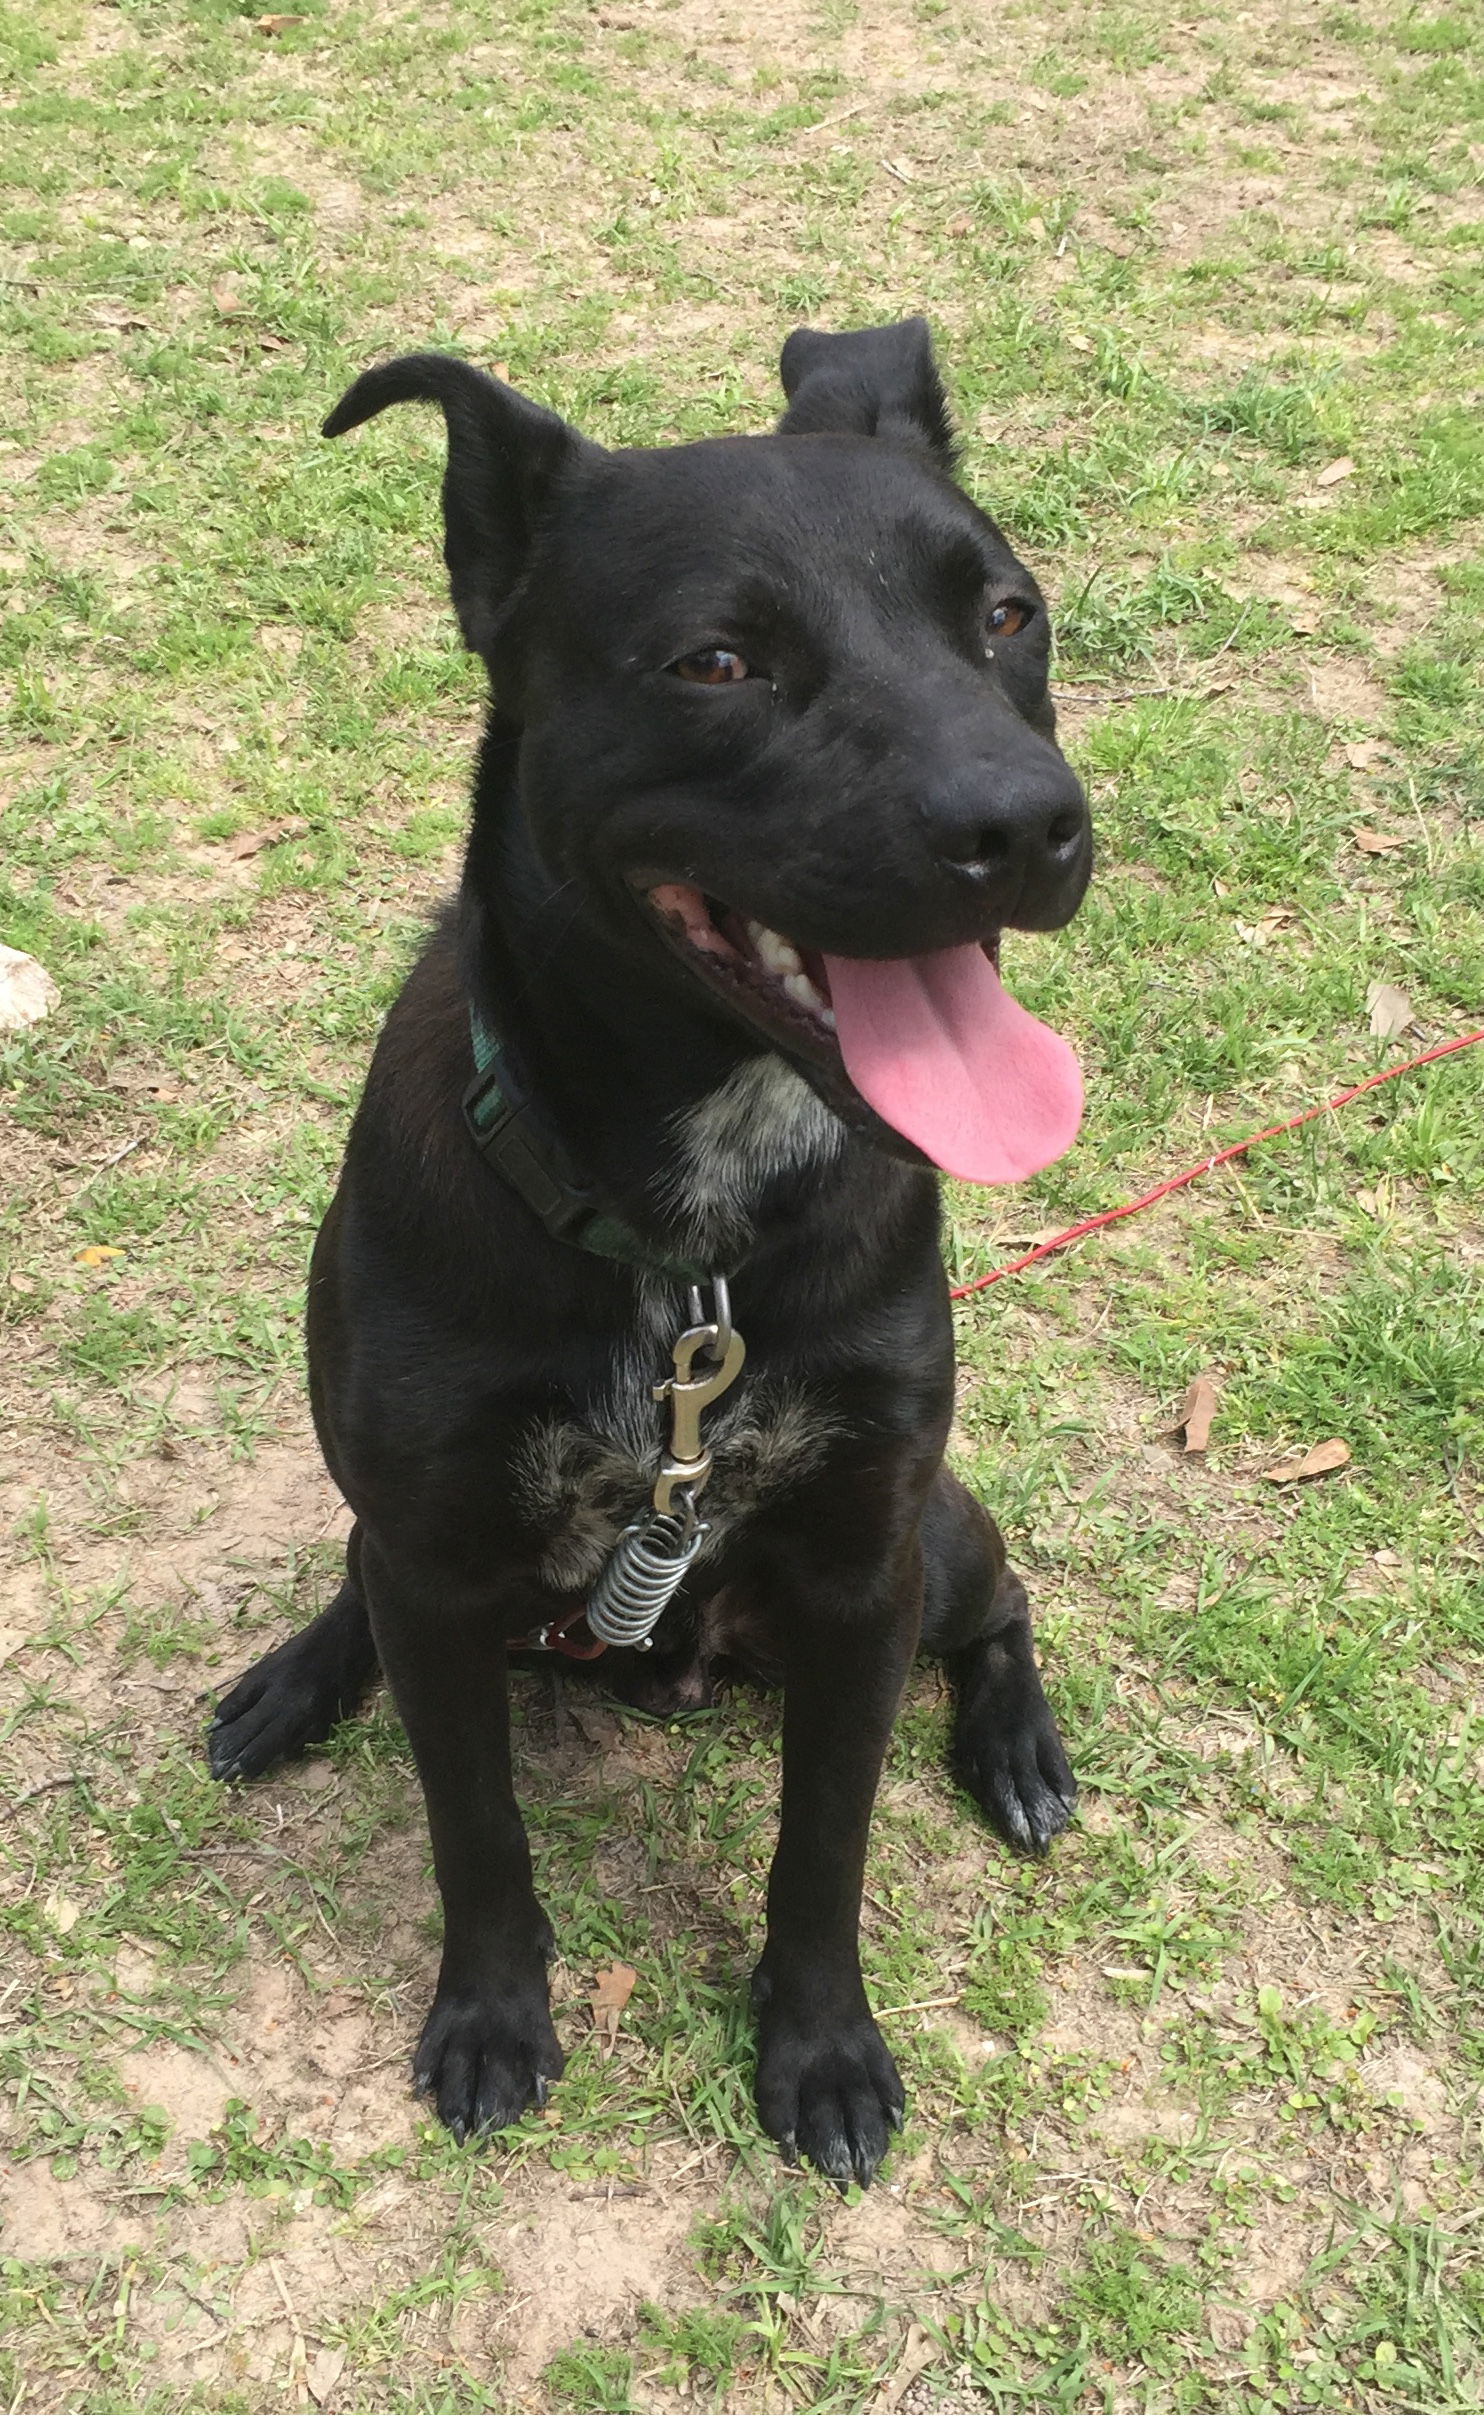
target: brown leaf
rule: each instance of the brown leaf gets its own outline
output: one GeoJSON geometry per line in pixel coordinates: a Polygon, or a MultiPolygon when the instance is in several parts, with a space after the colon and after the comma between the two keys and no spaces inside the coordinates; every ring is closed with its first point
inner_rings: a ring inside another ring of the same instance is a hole
{"type": "Polygon", "coordinates": [[[1212,1422],[1217,1408],[1219,1395],[1213,1377],[1203,1372],[1193,1380],[1186,1391],[1180,1412],[1179,1427],[1184,1432],[1184,1451],[1188,1454],[1202,1454],[1208,1446],[1212,1422]]]}
{"type": "Polygon", "coordinates": [[[1390,751],[1386,742],[1376,739],[1364,739],[1345,743],[1343,750],[1345,759],[1350,768],[1358,770],[1368,770],[1387,757],[1390,751]]]}
{"type": "Polygon", "coordinates": [[[1376,982],[1370,985],[1366,994],[1366,1004],[1369,1014],[1369,1030],[1373,1036],[1384,1038],[1400,1036],[1413,1024],[1414,1016],[1411,1001],[1405,992],[1393,984],[1376,982]]]}
{"type": "Polygon", "coordinates": [[[19,1296],[28,1296],[38,1291],[37,1279],[19,1269],[9,1271],[7,1279],[9,1288],[19,1296]]]}
{"type": "Polygon", "coordinates": [[[227,853],[232,860],[246,860],[266,848],[289,838],[303,835],[307,826],[302,820],[284,819],[265,825],[260,831],[240,833],[228,842],[227,853]]]}
{"type": "Polygon", "coordinates": [[[1390,834],[1363,827],[1357,827],[1352,834],[1355,846],[1366,855],[1382,855],[1404,846],[1407,842],[1406,834],[1390,834]]]}
{"type": "Polygon", "coordinates": [[[342,2374],[346,2361],[347,2352],[344,2347],[321,2348],[309,2363],[304,2376],[305,2385],[311,2398],[317,2406],[326,2406],[342,2374]]]}
{"type": "Polygon", "coordinates": [[[971,216],[964,214],[956,217],[948,222],[945,231],[951,240],[960,240],[968,236],[973,230],[974,221],[971,216]]]}
{"type": "Polygon", "coordinates": [[[219,315],[229,317],[240,314],[246,306],[241,295],[230,283],[223,280],[210,287],[210,297],[219,315]]]}
{"type": "Polygon", "coordinates": [[[894,2372],[870,2401],[872,2406],[881,2415],[892,2415],[915,2380],[933,2364],[938,2355],[938,2348],[923,2327],[915,2323],[910,2325],[903,2350],[894,2372]]]}
{"type": "Polygon", "coordinates": [[[632,1994],[637,1976],[635,1970],[628,1965],[616,1964],[598,1974],[590,1996],[594,2019],[594,2033],[605,2059],[611,2056],[618,2038],[620,2017],[632,1994]]]}
{"type": "Polygon", "coordinates": [[[1082,354],[1092,354],[1094,347],[1090,339],[1080,333],[1072,332],[1067,334],[1065,341],[1070,348],[1082,354]]]}
{"type": "Polygon", "coordinates": [[[1316,475],[1316,485],[1326,488],[1339,483],[1354,474],[1356,464],[1350,456],[1342,456],[1332,461],[1316,475]]]}
{"type": "Polygon", "coordinates": [[[1279,908],[1267,909],[1254,926],[1238,921],[1234,927],[1244,943],[1260,948],[1266,946],[1275,935],[1295,918],[1290,910],[1279,908]]]}
{"type": "Polygon", "coordinates": [[[95,1244],[86,1246],[74,1253],[74,1262],[88,1268],[95,1269],[127,1254],[120,1246],[95,1244]]]}
{"type": "Polygon", "coordinates": [[[287,13],[272,13],[259,16],[254,21],[254,29],[267,35],[275,35],[306,21],[302,15],[287,13]]]}
{"type": "Polygon", "coordinates": [[[1264,1471],[1266,1481],[1283,1485],[1311,1479],[1337,1470],[1349,1464],[1351,1456],[1348,1446],[1340,1439],[1334,1438],[1315,1445],[1301,1456],[1264,1471]]]}

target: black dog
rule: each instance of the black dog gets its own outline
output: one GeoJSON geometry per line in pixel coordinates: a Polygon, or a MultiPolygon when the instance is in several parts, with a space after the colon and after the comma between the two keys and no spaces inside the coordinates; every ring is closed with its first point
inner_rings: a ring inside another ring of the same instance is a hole
{"type": "Polygon", "coordinates": [[[766,2131],[835,2179],[870,2180],[902,2115],[902,2087],[863,1993],[856,1932],[871,1806],[900,1695],[918,1644],[944,1657],[956,1694],[956,1767],[1006,1839],[1039,1850],[1067,1820],[1075,1789],[1036,1671],[1026,1599],[990,1519],[942,1466],[954,1370],[932,1163],[981,1181],[1024,1176],[1067,1146],[1081,1105],[1074,1058],[999,987],[1000,931],[1060,927],[1078,907],[1091,867],[1086,802],[1055,744],[1044,602],[998,530],[951,481],[952,438],[925,324],[792,335],[782,357],[788,408],[775,434],[613,454],[455,358],[413,355],[363,374],[325,425],[333,436],[410,397],[440,402],[447,422],[446,555],[459,625],[493,685],[462,886],[387,1019],[311,1269],[309,1343],[314,1411],[327,1463],[357,1520],[333,1605],[246,1675],[220,1705],[209,1746],[218,1777],[250,1776],[328,1733],[383,1667],[418,1759],[446,1918],[441,1972],[414,2073],[456,2135],[512,2122],[562,2070],[543,1969],[551,1947],[511,1781],[506,1648],[591,1650],[605,1565],[662,1471],[667,1429],[655,1382],[688,1374],[716,1466],[701,1498],[695,1432],[671,1436],[668,1552],[690,1556],[648,1653],[614,1651],[604,1672],[653,1707],[699,1701],[728,1660],[784,1679],[782,1818],[757,1974],[757,2104],[766,2131]],[[725,1292],[690,1293],[728,1275],[746,1368],[732,1385],[725,1292]]]}

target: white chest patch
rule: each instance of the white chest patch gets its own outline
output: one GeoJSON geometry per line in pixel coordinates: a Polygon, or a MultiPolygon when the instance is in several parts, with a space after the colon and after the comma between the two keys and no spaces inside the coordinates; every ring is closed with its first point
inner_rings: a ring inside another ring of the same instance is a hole
{"type": "MultiPolygon", "coordinates": [[[[649,1501],[660,1460],[666,1418],[652,1391],[667,1372],[682,1306],[673,1283],[644,1281],[635,1326],[618,1345],[610,1391],[584,1423],[553,1418],[534,1424],[517,1449],[514,1476],[522,1508],[548,1538],[540,1562],[541,1579],[556,1590],[577,1591],[592,1583],[626,1524],[649,1501]]],[[[769,1184],[783,1175],[827,1167],[843,1147],[845,1127],[781,1057],[765,1056],[749,1062],[677,1121],[675,1159],[663,1178],[666,1205],[685,1227],[688,1247],[698,1259],[733,1257],[746,1242],[758,1201],[769,1184]]],[[[703,1438],[715,1461],[699,1507],[711,1530],[701,1556],[711,1557],[744,1516],[818,1466],[839,1426],[797,1383],[772,1381],[754,1362],[703,1422],[703,1438]]]]}
{"type": "MultiPolygon", "coordinates": [[[[547,1538],[539,1563],[542,1581],[557,1591],[578,1591],[592,1583],[629,1521],[649,1502],[660,1460],[663,1413],[652,1397],[656,1366],[646,1361],[643,1384],[613,1395],[587,1426],[551,1418],[532,1427],[519,1446],[514,1470],[521,1507],[547,1538]]],[[[821,1462],[837,1426],[797,1385],[750,1382],[744,1374],[733,1397],[706,1419],[702,1437],[715,1456],[711,1475],[698,1504],[710,1531],[699,1558],[711,1558],[739,1522],[769,1498],[806,1476],[821,1462]]]]}
{"type": "Polygon", "coordinates": [[[756,1206],[769,1185],[784,1175],[824,1170],[838,1156],[846,1138],[844,1125],[786,1060],[774,1054],[751,1059],[676,1121],[677,1159],[663,1178],[664,1203],[684,1224],[691,1250],[701,1258],[733,1256],[749,1235],[756,1206]]]}

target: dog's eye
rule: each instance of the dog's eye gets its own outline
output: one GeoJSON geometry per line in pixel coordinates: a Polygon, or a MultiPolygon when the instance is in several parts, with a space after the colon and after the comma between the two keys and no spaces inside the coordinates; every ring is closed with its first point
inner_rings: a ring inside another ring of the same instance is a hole
{"type": "Polygon", "coordinates": [[[1012,598],[995,606],[988,615],[987,630],[990,637],[1008,637],[1019,633],[1033,617],[1034,607],[1027,602],[1012,598]]]}
{"type": "Polygon", "coordinates": [[[702,649],[679,659],[670,666],[677,676],[692,683],[717,686],[747,679],[750,675],[748,663],[736,652],[723,646],[702,649]]]}

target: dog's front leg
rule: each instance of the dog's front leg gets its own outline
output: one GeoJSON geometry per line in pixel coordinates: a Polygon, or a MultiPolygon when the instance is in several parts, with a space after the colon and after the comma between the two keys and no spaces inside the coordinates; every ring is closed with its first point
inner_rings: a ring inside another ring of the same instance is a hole
{"type": "Polygon", "coordinates": [[[804,1597],[781,1606],[779,1625],[786,1639],[782,1806],[779,1839],[769,1882],[766,1945],[753,1982],[758,2021],[757,2101],[761,2123],[791,2160],[800,2150],[832,2181],[869,2183],[903,2117],[904,2095],[897,2071],[869,2010],[859,1965],[859,1917],[869,1826],[880,1770],[917,1639],[922,1599],[921,1548],[914,1537],[887,1575],[871,1580],[818,1579],[804,1597]]]}
{"type": "Polygon", "coordinates": [[[394,1561],[368,1537],[362,1567],[377,1650],[414,1751],[424,1791],[444,1917],[444,1942],[437,1992],[414,2059],[414,2079],[457,2138],[505,2125],[544,2096],[564,2064],[550,2017],[545,1963],[552,1946],[551,1931],[534,1893],[529,1852],[513,1789],[510,1760],[506,1657],[501,1622],[488,1590],[441,1584],[394,1561]]]}

